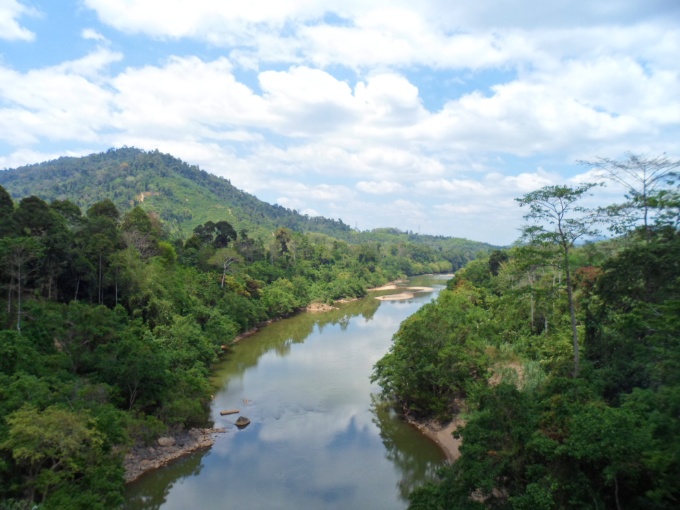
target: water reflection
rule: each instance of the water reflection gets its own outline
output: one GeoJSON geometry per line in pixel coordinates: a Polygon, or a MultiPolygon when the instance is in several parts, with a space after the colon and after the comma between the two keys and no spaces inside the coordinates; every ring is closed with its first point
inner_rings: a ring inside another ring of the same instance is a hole
{"type": "Polygon", "coordinates": [[[208,510],[239,505],[251,509],[322,508],[326,509],[373,508],[397,509],[406,507],[405,496],[409,489],[426,479],[445,460],[437,446],[374,402],[379,389],[369,379],[373,364],[386,352],[399,323],[430,299],[431,295],[421,295],[403,302],[382,302],[370,298],[342,305],[340,309],[321,314],[305,314],[273,323],[238,345],[217,368],[214,378],[216,390],[211,416],[216,426],[227,428],[227,433],[219,436],[212,449],[145,477],[129,488],[128,509],[160,508],[164,510],[200,507],[208,510]],[[240,431],[233,425],[237,415],[220,417],[219,410],[237,408],[252,421],[249,427],[240,431]]]}
{"type": "Polygon", "coordinates": [[[202,459],[209,451],[203,451],[181,458],[164,468],[147,473],[135,485],[142,490],[128,491],[125,508],[155,510],[159,509],[166,503],[168,496],[176,483],[182,483],[183,478],[199,476],[203,468],[202,459]]]}
{"type": "Polygon", "coordinates": [[[374,417],[374,422],[380,431],[380,436],[386,451],[386,458],[392,462],[397,467],[401,474],[401,480],[396,484],[402,498],[406,499],[413,490],[423,485],[425,481],[435,479],[437,472],[441,467],[441,462],[423,462],[419,445],[411,440],[413,430],[404,427],[404,423],[402,419],[389,402],[382,401],[375,393],[372,397],[372,410],[374,417]]]}
{"type": "Polygon", "coordinates": [[[302,343],[313,333],[322,334],[327,326],[339,326],[341,331],[346,331],[352,318],[361,317],[366,321],[371,321],[380,306],[380,301],[368,298],[340,304],[338,309],[322,313],[304,313],[288,319],[273,322],[258,332],[256,336],[245,339],[242,343],[249,344],[247,348],[239,347],[225,354],[221,362],[216,368],[216,374],[213,380],[216,386],[221,386],[226,376],[256,366],[261,356],[273,350],[281,357],[288,355],[292,344],[302,343]],[[235,370],[224,369],[229,365],[235,365],[235,370]]]}

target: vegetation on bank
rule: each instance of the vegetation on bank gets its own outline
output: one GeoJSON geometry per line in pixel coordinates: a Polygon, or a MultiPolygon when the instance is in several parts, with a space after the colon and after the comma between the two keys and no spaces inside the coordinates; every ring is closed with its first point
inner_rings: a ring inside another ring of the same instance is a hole
{"type": "Polygon", "coordinates": [[[451,271],[455,267],[438,250],[405,242],[368,242],[356,245],[318,233],[301,233],[279,226],[262,237],[251,236],[247,229],[236,230],[227,220],[207,221],[194,227],[189,237],[177,238],[169,235],[161,218],[136,206],[123,213],[108,198],[91,204],[84,213],[70,200],[55,199],[49,203],[33,195],[17,202],[0,186],[0,479],[0,508],[110,509],[120,505],[123,485],[122,454],[133,443],[151,441],[167,431],[204,423],[210,395],[208,376],[211,365],[237,335],[270,318],[286,316],[310,303],[365,296],[366,289],[412,273],[451,271]]]}
{"type": "Polygon", "coordinates": [[[456,432],[463,438],[460,460],[440,471],[440,480],[412,492],[410,509],[483,509],[679,508],[680,502],[680,282],[680,194],[676,183],[679,162],[630,155],[626,161],[600,160],[621,180],[634,175],[640,185],[630,185],[626,203],[594,211],[582,209],[580,200],[590,187],[553,186],[525,195],[519,203],[530,208],[522,241],[513,247],[470,262],[435,300],[402,323],[389,353],[375,365],[374,376],[387,394],[415,416],[447,419],[460,412],[467,423],[456,432]],[[580,245],[575,242],[583,232],[591,232],[595,220],[607,222],[621,236],[609,241],[580,245]]]}

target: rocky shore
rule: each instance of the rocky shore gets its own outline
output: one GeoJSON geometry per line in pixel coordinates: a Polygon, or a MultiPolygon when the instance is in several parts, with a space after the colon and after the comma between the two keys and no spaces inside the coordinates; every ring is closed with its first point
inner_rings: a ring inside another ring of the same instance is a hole
{"type": "Polygon", "coordinates": [[[129,483],[135,480],[147,472],[164,466],[176,459],[198,450],[210,447],[214,444],[216,434],[226,432],[225,428],[195,428],[171,436],[159,438],[155,445],[146,447],[133,447],[124,460],[125,476],[125,483],[129,483]]]}

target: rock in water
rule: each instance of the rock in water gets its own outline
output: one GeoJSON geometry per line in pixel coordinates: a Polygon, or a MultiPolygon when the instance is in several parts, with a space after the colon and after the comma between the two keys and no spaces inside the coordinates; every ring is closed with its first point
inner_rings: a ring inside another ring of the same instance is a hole
{"type": "Polygon", "coordinates": [[[242,429],[246,427],[250,424],[250,420],[247,418],[243,416],[238,416],[240,417],[236,420],[235,425],[240,429],[242,429]]]}

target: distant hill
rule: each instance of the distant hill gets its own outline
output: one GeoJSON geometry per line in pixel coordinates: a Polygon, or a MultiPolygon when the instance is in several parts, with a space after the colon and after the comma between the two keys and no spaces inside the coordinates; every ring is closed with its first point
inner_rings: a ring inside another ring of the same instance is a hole
{"type": "Polygon", "coordinates": [[[51,161],[0,171],[0,184],[17,200],[34,194],[47,201],[69,199],[85,210],[95,202],[110,198],[122,212],[138,205],[149,211],[155,211],[172,231],[186,234],[196,226],[210,220],[227,220],[239,229],[263,227],[269,230],[282,226],[298,231],[322,232],[332,236],[344,236],[352,229],[341,221],[318,217],[308,217],[286,208],[264,202],[254,196],[236,188],[226,179],[213,175],[170,155],[154,151],[148,152],[128,147],[82,157],[63,157],[51,161]]]}
{"type": "Polygon", "coordinates": [[[82,157],[62,157],[51,161],[0,171],[0,184],[17,200],[34,194],[47,201],[69,199],[85,210],[94,203],[107,198],[111,199],[122,213],[138,204],[148,211],[155,211],[173,235],[188,235],[196,225],[211,221],[227,220],[238,230],[245,228],[254,233],[270,232],[281,226],[300,232],[316,232],[355,244],[370,242],[405,242],[425,245],[435,249],[464,251],[468,258],[480,251],[486,252],[495,247],[488,244],[456,238],[413,234],[394,228],[377,229],[371,232],[356,232],[342,221],[319,217],[310,217],[284,207],[267,203],[233,186],[229,180],[213,175],[168,154],[125,147],[82,157]]]}

